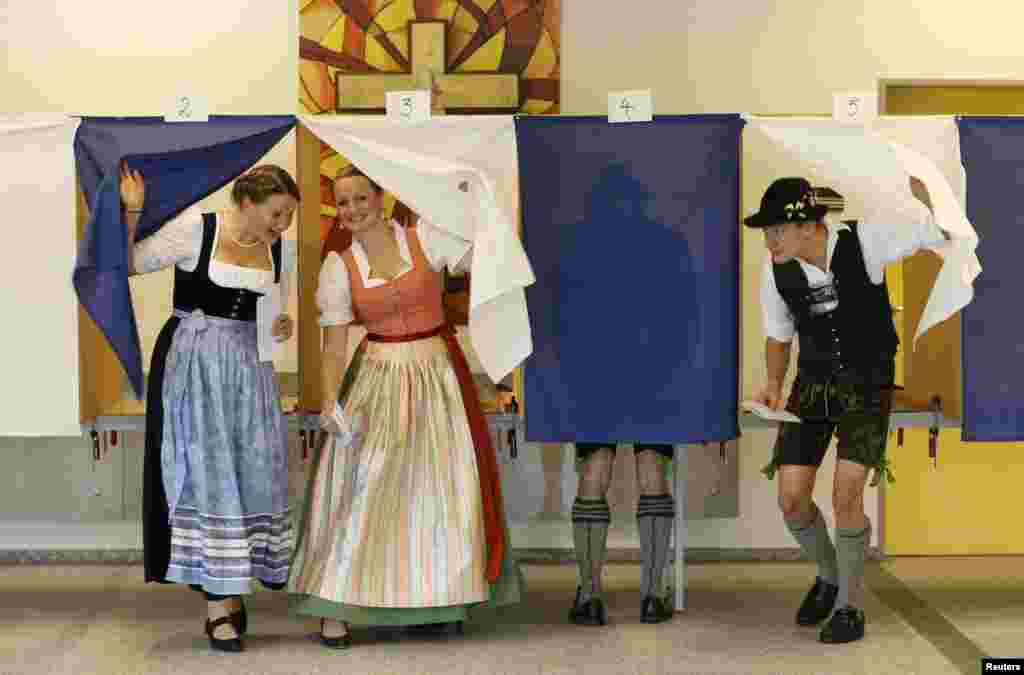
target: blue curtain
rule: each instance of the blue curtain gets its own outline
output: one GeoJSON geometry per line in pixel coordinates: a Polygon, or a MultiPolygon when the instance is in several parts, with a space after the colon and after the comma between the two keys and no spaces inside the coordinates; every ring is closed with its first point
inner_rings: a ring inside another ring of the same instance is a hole
{"type": "Polygon", "coordinates": [[[146,204],[137,229],[136,241],[148,236],[186,207],[211,194],[255,164],[296,124],[293,116],[211,117],[208,123],[167,123],[159,118],[83,118],[75,140],[75,151],[81,184],[90,207],[90,217],[78,253],[73,279],[80,302],[107,338],[128,375],[136,396],[143,398],[143,377],[140,342],[128,284],[126,229],[122,219],[119,191],[119,167],[122,160],[143,173],[146,183],[146,204]]]}
{"type": "Polygon", "coordinates": [[[651,123],[609,124],[606,118],[525,117],[516,119],[524,243],[538,282],[526,290],[535,350],[524,366],[526,437],[534,441],[683,443],[737,438],[738,374],[740,137],[744,123],[738,115],[659,116],[651,123]]]}
{"type": "Polygon", "coordinates": [[[975,297],[962,312],[963,441],[1024,441],[1024,320],[1017,311],[1024,282],[1020,260],[1024,245],[1024,209],[1016,199],[1024,182],[1024,118],[963,117],[958,120],[962,156],[967,178],[967,213],[980,238],[977,254],[984,269],[974,283],[975,297]]]}

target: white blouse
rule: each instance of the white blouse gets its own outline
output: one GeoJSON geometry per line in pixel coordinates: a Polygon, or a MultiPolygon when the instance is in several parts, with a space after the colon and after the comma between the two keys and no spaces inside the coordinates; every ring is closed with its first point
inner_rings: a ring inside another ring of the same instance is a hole
{"type": "MultiPolygon", "coordinates": [[[[323,326],[346,325],[353,322],[355,318],[347,269],[341,256],[334,251],[326,256],[321,268],[316,296],[316,301],[320,314],[319,324],[323,326]]],[[[472,243],[451,234],[421,219],[417,226],[417,233],[427,261],[436,272],[446,267],[454,274],[460,274],[470,268],[472,243]]],[[[392,280],[369,278],[370,266],[365,250],[358,241],[353,241],[350,249],[364,287],[370,288],[384,285],[392,280]]],[[[403,265],[396,279],[412,270],[412,260],[405,228],[392,219],[392,224],[403,265]]]]}
{"type": "MultiPolygon", "coordinates": [[[[867,223],[857,225],[857,236],[860,242],[866,269],[872,282],[878,286],[884,281],[885,267],[915,253],[924,248],[929,248],[942,244],[945,240],[945,236],[932,217],[918,223],[901,227],[888,227],[867,223]]],[[[764,329],[766,336],[780,342],[790,342],[796,334],[795,320],[776,287],[771,256],[767,255],[763,267],[761,289],[764,329]]],[[[801,259],[797,259],[812,287],[832,282],[831,262],[840,231],[851,229],[843,223],[827,223],[828,233],[825,271],[801,259]]]]}
{"type": "MultiPolygon", "coordinates": [[[[197,207],[190,207],[164,225],[161,229],[135,244],[133,251],[134,265],[138,274],[154,272],[172,265],[186,272],[194,272],[198,264],[203,241],[203,214],[197,207]]],[[[274,285],[275,271],[247,267],[221,262],[211,258],[209,268],[209,276],[214,283],[222,287],[263,292],[274,285]]],[[[213,251],[216,251],[221,229],[218,224],[214,234],[213,251]]]]}

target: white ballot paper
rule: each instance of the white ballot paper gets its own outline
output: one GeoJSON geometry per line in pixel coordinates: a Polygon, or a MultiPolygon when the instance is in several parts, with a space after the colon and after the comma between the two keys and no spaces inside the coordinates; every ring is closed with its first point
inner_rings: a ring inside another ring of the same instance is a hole
{"type": "Polygon", "coordinates": [[[783,409],[779,410],[772,409],[758,402],[748,400],[741,403],[741,407],[745,410],[755,414],[764,419],[773,421],[801,423],[802,419],[783,409]]]}
{"type": "Polygon", "coordinates": [[[331,416],[341,433],[334,434],[336,443],[343,447],[349,447],[355,438],[355,431],[344,414],[343,410],[339,403],[335,402],[334,408],[331,412],[331,416]]]}
{"type": "Polygon", "coordinates": [[[279,341],[273,337],[273,327],[275,319],[286,311],[290,288],[290,278],[294,265],[297,251],[296,242],[292,240],[282,240],[281,265],[280,283],[272,285],[257,301],[257,331],[258,357],[261,362],[272,362],[283,348],[284,341],[279,341]]]}
{"type": "Polygon", "coordinates": [[[273,361],[276,351],[280,348],[280,344],[273,336],[273,325],[275,320],[282,312],[281,284],[273,284],[257,301],[257,325],[258,357],[261,363],[273,361]]]}

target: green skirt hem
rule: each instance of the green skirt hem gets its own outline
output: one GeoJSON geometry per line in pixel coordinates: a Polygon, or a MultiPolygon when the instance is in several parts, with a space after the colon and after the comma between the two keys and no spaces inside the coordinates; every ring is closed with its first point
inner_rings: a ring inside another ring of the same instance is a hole
{"type": "Polygon", "coordinates": [[[444,607],[404,608],[369,607],[347,605],[308,595],[292,595],[290,599],[290,607],[293,614],[346,622],[353,625],[382,626],[402,626],[465,621],[468,617],[469,609],[475,605],[464,605],[444,607]]]}

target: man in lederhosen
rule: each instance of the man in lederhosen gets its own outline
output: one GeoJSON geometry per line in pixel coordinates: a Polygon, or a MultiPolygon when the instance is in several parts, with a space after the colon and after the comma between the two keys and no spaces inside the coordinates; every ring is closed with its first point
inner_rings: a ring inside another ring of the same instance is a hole
{"type": "MultiPolygon", "coordinates": [[[[799,333],[798,371],[786,408],[802,419],[802,423],[782,422],[771,462],[763,471],[770,479],[778,472],[778,500],[786,525],[808,558],[818,563],[818,577],[797,613],[798,625],[820,625],[819,640],[828,643],[852,642],[864,637],[865,616],[862,607],[863,570],[872,525],[864,512],[863,495],[869,471],[875,469],[874,485],[882,476],[889,477],[885,456],[894,377],[894,359],[898,344],[884,272],[886,266],[927,247],[939,245],[946,237],[930,217],[917,224],[897,227],[826,222],[827,207],[816,199],[815,189],[803,178],[780,178],[771,184],[762,198],[759,211],[743,221],[748,226],[763,229],[771,257],[765,262],[761,292],[765,330],[767,379],[758,400],[773,409],[782,407],[782,386],[789,364],[792,338],[799,333]],[[834,432],[838,435],[838,458],[834,479],[835,545],[830,538],[822,514],[811,498],[816,475],[834,432]]],[[[910,192],[931,211],[927,189],[918,179],[910,177],[910,192]]]]}

